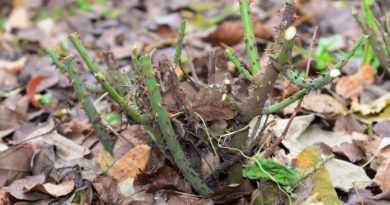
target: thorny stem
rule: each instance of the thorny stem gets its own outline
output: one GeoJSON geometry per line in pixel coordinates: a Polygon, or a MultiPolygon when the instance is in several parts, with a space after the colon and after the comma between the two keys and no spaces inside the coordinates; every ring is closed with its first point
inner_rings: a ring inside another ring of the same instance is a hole
{"type": "Polygon", "coordinates": [[[90,70],[94,73],[105,73],[104,69],[96,65],[91,57],[88,55],[86,50],[84,46],[80,40],[76,33],[72,33],[74,34],[70,34],[69,38],[72,43],[84,61],[87,65],[90,70]]]}
{"type": "Polygon", "coordinates": [[[243,27],[244,39],[245,39],[246,51],[249,59],[248,59],[252,74],[256,74],[260,72],[262,69],[259,60],[259,56],[256,43],[255,38],[252,19],[250,13],[250,6],[251,0],[240,0],[239,2],[240,6],[241,18],[243,27]]]}
{"type": "Polygon", "coordinates": [[[161,131],[165,139],[169,149],[179,169],[180,169],[187,180],[197,192],[203,195],[207,195],[212,192],[210,188],[206,185],[191,166],[188,160],[185,156],[184,152],[179,142],[176,137],[176,135],[171,123],[168,113],[166,109],[163,105],[162,98],[156,81],[155,76],[149,55],[145,55],[140,58],[140,64],[142,68],[143,83],[147,89],[148,96],[154,112],[161,131]]]}
{"type": "Polygon", "coordinates": [[[240,72],[244,77],[250,81],[254,80],[253,79],[253,78],[249,71],[247,70],[246,69],[232,53],[232,49],[230,48],[228,48],[225,52],[226,55],[229,59],[235,66],[240,72]]]}
{"type": "Polygon", "coordinates": [[[269,114],[274,113],[293,103],[301,98],[307,93],[308,93],[309,89],[305,89],[305,88],[296,93],[292,96],[288,98],[283,100],[280,102],[270,106],[264,108],[262,114],[269,114]]]}
{"type": "Polygon", "coordinates": [[[101,123],[99,115],[96,110],[90,98],[86,95],[87,91],[85,84],[82,83],[79,75],[76,69],[76,59],[72,56],[66,57],[63,64],[58,60],[57,53],[51,49],[46,52],[50,55],[52,60],[56,65],[58,69],[60,69],[63,73],[67,72],[68,76],[71,81],[78,98],[81,102],[88,118],[93,125],[94,130],[97,135],[105,148],[109,153],[113,154],[113,144],[109,136],[109,132],[105,126],[101,123]]]}
{"type": "Polygon", "coordinates": [[[145,123],[145,121],[144,117],[127,103],[115,89],[110,85],[106,79],[105,80],[104,74],[100,73],[96,73],[95,75],[94,73],[95,78],[97,79],[102,86],[105,91],[109,93],[109,94],[113,99],[116,102],[121,106],[124,111],[130,118],[136,122],[141,124],[145,123]]]}
{"type": "Polygon", "coordinates": [[[82,58],[101,85],[104,90],[109,93],[109,94],[113,99],[113,100],[119,104],[127,115],[133,120],[138,123],[143,124],[145,120],[143,116],[137,111],[138,109],[131,107],[115,89],[115,88],[111,86],[109,82],[106,80],[105,75],[101,68],[96,65],[93,61],[91,57],[87,54],[85,48],[81,42],[76,35],[77,34],[71,34],[69,38],[82,58]]]}
{"type": "Polygon", "coordinates": [[[185,33],[187,22],[187,20],[182,20],[179,27],[178,37],[178,41],[177,42],[175,54],[172,62],[174,63],[172,64],[178,65],[181,59],[182,52],[183,46],[183,44],[185,33]]]}
{"type": "MultiPolygon", "coordinates": [[[[320,88],[326,85],[338,74],[334,75],[329,71],[325,74],[313,80],[305,80],[300,78],[290,69],[288,69],[286,75],[290,81],[294,83],[302,86],[304,88],[292,96],[274,105],[267,107],[263,109],[263,114],[270,114],[276,112],[300,99],[302,97],[311,89],[320,88]]],[[[350,49],[346,55],[334,66],[333,70],[340,70],[350,59],[354,55],[357,50],[362,44],[367,37],[368,36],[362,35],[358,39],[350,49]]]]}
{"type": "Polygon", "coordinates": [[[366,35],[361,35],[356,41],[345,56],[332,68],[340,70],[343,66],[345,66],[347,62],[351,59],[357,50],[367,38],[370,38],[366,35]]]}
{"type": "Polygon", "coordinates": [[[389,65],[387,61],[387,57],[385,56],[385,52],[384,48],[378,41],[378,34],[377,36],[375,29],[373,32],[366,20],[361,18],[360,17],[357,11],[358,10],[353,10],[352,13],[355,19],[359,25],[365,35],[368,35],[368,40],[381,65],[385,68],[390,75],[390,69],[389,65]]]}
{"type": "Polygon", "coordinates": [[[142,77],[141,76],[141,70],[139,66],[139,62],[138,57],[137,49],[135,46],[132,50],[132,54],[131,59],[132,57],[132,62],[133,68],[135,72],[136,73],[138,78],[142,77]]]}
{"type": "MultiPolygon", "coordinates": [[[[272,92],[273,86],[278,77],[277,71],[269,64],[263,73],[259,73],[255,75],[253,75],[254,79],[255,88],[252,95],[242,104],[240,112],[244,121],[247,121],[258,115],[262,114],[263,107],[268,98],[270,93],[272,92]]],[[[278,33],[273,46],[274,53],[273,57],[276,61],[282,65],[286,64],[291,59],[292,47],[293,41],[295,36],[294,33],[294,28],[291,28],[289,34],[286,36],[286,32],[291,25],[295,18],[294,17],[296,9],[295,6],[294,1],[286,1],[284,11],[282,15],[279,27],[280,27],[280,31],[278,33]],[[284,54],[281,54],[283,50],[284,54]]]]}
{"type": "Polygon", "coordinates": [[[64,73],[67,72],[66,67],[63,63],[59,61],[57,52],[53,49],[48,49],[50,50],[47,50],[48,55],[50,56],[52,60],[56,65],[57,68],[61,70],[60,71],[64,73]]]}

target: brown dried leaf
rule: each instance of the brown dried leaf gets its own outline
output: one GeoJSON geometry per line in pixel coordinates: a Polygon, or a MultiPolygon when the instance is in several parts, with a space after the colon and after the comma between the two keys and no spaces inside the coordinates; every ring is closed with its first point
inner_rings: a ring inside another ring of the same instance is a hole
{"type": "MultiPolygon", "coordinates": [[[[187,96],[191,105],[190,111],[199,113],[205,121],[224,120],[232,119],[236,116],[238,112],[236,108],[232,105],[227,105],[222,99],[224,93],[218,90],[208,89],[202,89],[193,95],[189,95],[187,96]]],[[[188,87],[189,85],[183,88],[187,94],[191,92],[192,88],[188,87]]],[[[186,85],[188,84],[183,84],[186,85]]]]}
{"type": "Polygon", "coordinates": [[[164,166],[153,173],[141,173],[136,176],[134,182],[134,187],[136,191],[141,191],[154,192],[165,189],[170,190],[172,189],[182,191],[187,193],[191,193],[191,189],[188,183],[174,170],[168,166],[164,166]]]}
{"type": "Polygon", "coordinates": [[[374,79],[374,75],[371,66],[367,64],[362,67],[358,72],[353,75],[349,76],[345,76],[340,79],[337,84],[335,89],[338,94],[348,99],[350,98],[357,97],[362,93],[364,84],[370,84],[372,83],[374,79]]]}
{"type": "Polygon", "coordinates": [[[24,69],[24,67],[27,61],[27,58],[25,57],[23,57],[15,61],[0,60],[0,69],[4,69],[12,73],[16,73],[19,72],[24,69]]]}
{"type": "MultiPolygon", "coordinates": [[[[323,94],[319,95],[316,95],[305,97],[302,103],[301,108],[314,112],[324,114],[335,115],[340,114],[345,115],[347,114],[347,110],[345,106],[340,102],[336,99],[329,95],[323,94]]],[[[285,108],[284,111],[285,114],[290,114],[294,112],[298,102],[296,102],[285,108]]]]}
{"type": "Polygon", "coordinates": [[[374,182],[375,182],[380,185],[381,189],[385,192],[390,191],[390,146],[388,146],[381,150],[381,152],[379,156],[378,155],[378,160],[380,164],[379,168],[377,170],[377,174],[375,175],[374,182]]]}
{"type": "Polygon", "coordinates": [[[332,147],[332,152],[339,154],[345,157],[352,162],[356,162],[364,159],[365,157],[363,153],[356,145],[349,143],[344,142],[344,143],[341,144],[335,147],[332,147]]]}
{"type": "Polygon", "coordinates": [[[31,24],[29,16],[28,11],[29,0],[13,0],[13,5],[14,7],[5,26],[8,29],[16,28],[19,29],[25,29],[31,27],[31,24]]]}
{"type": "Polygon", "coordinates": [[[0,192],[0,204],[5,205],[10,205],[10,202],[8,197],[6,193],[4,192],[0,192]]]}
{"type": "Polygon", "coordinates": [[[3,105],[0,105],[0,138],[12,132],[16,129],[18,128],[27,121],[26,116],[25,116],[17,111],[9,109],[9,108],[3,105]]]}
{"type": "Polygon", "coordinates": [[[8,71],[1,69],[0,70],[0,92],[2,92],[8,89],[13,88],[17,85],[18,81],[16,75],[8,71]]]}
{"type": "Polygon", "coordinates": [[[33,148],[29,145],[23,145],[21,146],[17,146],[0,153],[0,187],[10,184],[10,182],[28,175],[31,170],[30,165],[33,153],[33,148]]]}
{"type": "Polygon", "coordinates": [[[72,192],[74,188],[75,184],[76,183],[72,180],[67,180],[69,181],[65,181],[59,184],[48,183],[42,184],[41,184],[33,189],[49,195],[56,197],[64,196],[72,192]]]}
{"type": "Polygon", "coordinates": [[[374,132],[379,135],[379,136],[383,138],[386,137],[390,137],[390,120],[385,120],[387,121],[378,122],[374,127],[374,132]]]}
{"type": "Polygon", "coordinates": [[[151,149],[149,146],[145,145],[139,145],[132,149],[115,163],[112,167],[107,174],[112,177],[118,181],[121,181],[126,179],[129,178],[135,177],[138,171],[144,171],[149,161],[151,149]]]}
{"type": "MultiPolygon", "coordinates": [[[[236,20],[232,21],[226,21],[224,22],[220,25],[218,27],[215,31],[211,33],[204,39],[205,41],[217,44],[223,43],[229,45],[233,45],[238,43],[243,40],[243,37],[242,24],[240,20],[236,20]]],[[[255,37],[258,38],[268,40],[272,39],[272,31],[271,29],[260,22],[256,22],[254,23],[254,27],[255,37]]]]}
{"type": "Polygon", "coordinates": [[[116,181],[110,177],[104,176],[99,176],[97,179],[93,180],[92,184],[101,199],[108,204],[119,204],[120,196],[118,190],[116,181]]]}
{"type": "Polygon", "coordinates": [[[210,195],[211,199],[215,202],[221,204],[228,204],[232,201],[241,198],[245,196],[250,196],[254,190],[254,188],[249,180],[244,180],[242,183],[236,186],[228,186],[230,185],[225,186],[218,191],[210,195]]]}
{"type": "Polygon", "coordinates": [[[18,192],[27,192],[31,190],[35,187],[44,183],[45,179],[44,173],[39,175],[33,176],[28,176],[24,178],[13,181],[11,185],[1,188],[4,190],[8,192],[9,192],[16,197],[19,195],[18,192]]]}

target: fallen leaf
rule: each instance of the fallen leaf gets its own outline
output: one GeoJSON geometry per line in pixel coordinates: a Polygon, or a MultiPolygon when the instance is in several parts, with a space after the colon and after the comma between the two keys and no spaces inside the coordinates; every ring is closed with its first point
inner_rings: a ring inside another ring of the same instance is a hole
{"type": "Polygon", "coordinates": [[[214,205],[214,202],[210,199],[202,199],[192,196],[183,194],[183,195],[174,196],[170,198],[167,202],[168,205],[180,205],[185,204],[198,205],[214,205]]]}
{"type": "Polygon", "coordinates": [[[356,199],[348,202],[348,205],[390,205],[390,191],[386,191],[374,196],[360,197],[359,197],[356,199]]]}
{"type": "MultiPolygon", "coordinates": [[[[308,115],[298,116],[293,119],[290,127],[286,135],[284,140],[282,140],[282,144],[287,145],[287,147],[290,142],[295,142],[298,137],[301,136],[310,125],[314,119],[315,118],[313,114],[308,115]]],[[[280,138],[282,135],[286,127],[290,120],[289,118],[283,119],[279,118],[275,118],[275,117],[271,115],[267,118],[270,120],[266,123],[270,125],[264,130],[263,136],[274,136],[278,138],[280,138]]],[[[249,124],[250,128],[251,126],[254,127],[250,124],[255,124],[256,122],[254,117],[249,124]]],[[[261,120],[260,125],[264,125],[265,121],[265,120],[264,116],[261,120]]],[[[260,144],[268,143],[266,138],[263,139],[265,140],[260,141],[260,144]]],[[[298,151],[294,152],[295,154],[299,153],[299,149],[298,151]]],[[[264,152],[259,155],[259,156],[263,156],[262,155],[264,152]]],[[[261,129],[257,131],[260,132],[261,129]]]]}
{"type": "MultiPolygon", "coordinates": [[[[314,186],[310,196],[312,196],[317,200],[315,201],[321,202],[325,204],[341,204],[341,203],[333,186],[327,169],[323,166],[318,169],[312,174],[308,177],[312,180],[314,186]]],[[[317,164],[322,161],[322,159],[320,151],[317,147],[313,145],[313,146],[306,147],[303,151],[299,153],[295,160],[297,167],[301,174],[305,173],[310,169],[316,167],[317,164]]]]}
{"type": "Polygon", "coordinates": [[[36,147],[51,145],[56,147],[56,155],[61,159],[68,161],[81,158],[90,153],[88,149],[83,147],[79,145],[73,141],[63,136],[55,131],[52,131],[52,132],[31,140],[31,142],[35,148],[36,147]]]}
{"type": "MultiPolygon", "coordinates": [[[[301,108],[317,113],[331,115],[335,115],[340,114],[345,115],[347,114],[347,110],[345,106],[340,102],[331,96],[326,94],[323,94],[319,95],[314,95],[305,97],[301,105],[301,108]]],[[[295,110],[299,102],[295,102],[284,109],[284,113],[285,115],[292,114],[295,110]]]]}
{"type": "Polygon", "coordinates": [[[13,0],[13,7],[14,7],[5,26],[6,29],[9,30],[13,28],[21,29],[25,29],[31,27],[32,24],[31,24],[29,16],[28,11],[29,0],[13,0]]]}
{"type": "Polygon", "coordinates": [[[382,138],[386,137],[390,137],[390,120],[384,120],[386,121],[379,122],[376,124],[375,125],[373,129],[375,133],[379,135],[382,138]]]}
{"type": "Polygon", "coordinates": [[[0,192],[0,204],[5,205],[9,205],[11,204],[6,192],[0,192]]]}
{"type": "Polygon", "coordinates": [[[33,105],[38,108],[44,108],[46,107],[42,105],[38,102],[37,101],[35,96],[36,92],[36,89],[40,83],[40,82],[49,77],[46,75],[40,75],[30,80],[26,86],[26,90],[27,94],[30,98],[33,105]]]}
{"type": "Polygon", "coordinates": [[[23,145],[21,146],[17,146],[0,153],[0,187],[2,187],[17,179],[19,179],[29,174],[31,170],[30,166],[33,153],[33,148],[29,145],[23,145]]]}
{"type": "Polygon", "coordinates": [[[223,187],[217,192],[214,193],[210,195],[210,197],[215,203],[220,204],[228,204],[233,201],[242,198],[242,197],[251,195],[254,190],[255,190],[253,186],[249,180],[245,180],[240,184],[238,184],[234,186],[232,185],[227,185],[223,187]]]}
{"type": "MultiPolygon", "coordinates": [[[[242,29],[242,24],[240,20],[236,20],[232,21],[225,21],[221,24],[212,32],[205,38],[204,39],[205,41],[217,44],[223,43],[231,46],[236,44],[242,41],[244,37],[242,29]]],[[[272,38],[272,31],[270,28],[259,22],[255,22],[254,25],[254,29],[255,37],[258,38],[267,40],[271,40],[272,38]]]]}
{"type": "Polygon", "coordinates": [[[358,120],[357,117],[350,113],[346,115],[338,115],[335,124],[334,122],[334,126],[333,130],[336,131],[345,132],[349,134],[351,134],[354,132],[364,133],[364,129],[358,120]]]}
{"type": "Polygon", "coordinates": [[[42,184],[35,187],[34,190],[36,190],[49,195],[56,197],[64,196],[72,192],[74,188],[75,184],[76,183],[72,180],[67,180],[69,181],[65,181],[59,184],[47,183],[42,184]]]}
{"type": "Polygon", "coordinates": [[[365,170],[361,167],[345,161],[336,159],[332,159],[327,162],[324,166],[329,170],[329,174],[332,183],[335,188],[338,188],[348,193],[351,189],[363,189],[367,187],[367,186],[371,184],[371,179],[366,175],[365,170]]]}
{"type": "Polygon", "coordinates": [[[131,199],[131,201],[140,201],[147,202],[151,204],[154,200],[153,199],[154,194],[145,192],[143,191],[140,192],[135,190],[134,185],[134,178],[129,178],[125,180],[124,180],[118,184],[118,189],[120,194],[126,197],[131,199]]]}
{"type": "Polygon", "coordinates": [[[385,138],[383,139],[382,140],[380,147],[379,145],[380,152],[378,156],[378,163],[380,164],[377,170],[377,172],[373,181],[380,185],[381,189],[385,192],[390,191],[390,138],[385,138]]]}
{"type": "Polygon", "coordinates": [[[359,104],[359,103],[356,97],[352,100],[351,107],[352,111],[355,112],[359,113],[363,115],[367,115],[378,114],[384,110],[390,102],[390,93],[379,98],[374,101],[367,103],[363,104],[359,104]]]}
{"type": "Polygon", "coordinates": [[[13,88],[18,85],[18,80],[15,74],[12,73],[6,70],[0,69],[0,91],[1,93],[8,90],[9,89],[13,88]]]}
{"type": "Polygon", "coordinates": [[[216,157],[213,152],[208,152],[202,156],[202,161],[200,174],[201,172],[202,176],[207,177],[211,175],[216,169],[220,167],[220,159],[217,155],[216,157]]]}
{"type": "Polygon", "coordinates": [[[111,166],[114,161],[111,155],[108,151],[104,149],[100,149],[97,154],[94,158],[94,159],[99,165],[102,170],[104,170],[111,166]]]}
{"type": "Polygon", "coordinates": [[[0,138],[7,135],[11,133],[22,125],[27,122],[26,116],[14,110],[12,110],[7,107],[3,105],[0,105],[0,138]]]}
{"type": "Polygon", "coordinates": [[[370,65],[366,64],[355,74],[354,75],[346,76],[342,77],[338,82],[335,88],[337,94],[341,95],[342,96],[347,99],[357,97],[362,93],[364,84],[370,84],[372,83],[374,79],[374,75],[372,69],[370,65]]]}
{"type": "Polygon", "coordinates": [[[259,186],[258,189],[254,190],[251,197],[251,204],[274,205],[277,204],[283,204],[287,203],[285,195],[279,188],[277,184],[276,184],[271,181],[265,181],[263,182],[259,182],[259,186]]]}
{"type": "Polygon", "coordinates": [[[28,176],[21,179],[16,180],[12,182],[13,183],[8,186],[2,188],[2,189],[8,192],[13,196],[16,198],[21,199],[26,199],[23,194],[24,193],[26,193],[33,189],[35,187],[45,182],[45,178],[44,174],[39,174],[41,175],[32,176],[28,176]]]}
{"type": "Polygon", "coordinates": [[[21,57],[21,58],[15,61],[0,60],[0,70],[3,69],[4,69],[12,73],[17,73],[24,69],[24,67],[27,61],[27,58],[25,57],[21,57]]]}
{"type": "Polygon", "coordinates": [[[121,197],[118,189],[116,180],[115,180],[111,177],[103,176],[99,176],[99,177],[93,180],[92,183],[93,186],[99,196],[104,202],[109,203],[116,204],[120,204],[120,201],[121,197]]]}
{"type": "Polygon", "coordinates": [[[177,190],[182,191],[187,193],[191,193],[191,189],[188,183],[174,170],[167,166],[165,166],[152,173],[143,172],[139,174],[135,177],[134,183],[134,187],[136,191],[156,192],[160,190],[177,190]]]}
{"type": "MultiPolygon", "coordinates": [[[[193,95],[188,95],[188,101],[190,102],[191,110],[189,111],[199,113],[204,119],[205,121],[224,120],[232,119],[236,116],[238,112],[234,106],[226,103],[222,100],[223,92],[218,90],[208,89],[202,89],[193,95]]],[[[188,90],[190,89],[192,90],[194,89],[187,86],[183,89],[188,93],[194,93],[188,90]]]]}
{"type": "Polygon", "coordinates": [[[342,132],[335,132],[323,130],[319,125],[313,125],[300,135],[298,136],[295,135],[296,138],[290,137],[282,141],[283,145],[286,146],[293,156],[296,156],[300,152],[306,147],[318,143],[323,143],[331,147],[337,146],[343,143],[352,143],[352,136],[346,133],[342,132]]]}
{"type": "Polygon", "coordinates": [[[118,181],[120,181],[124,180],[128,178],[135,177],[139,171],[144,171],[149,161],[151,149],[149,146],[145,145],[138,145],[129,151],[121,158],[117,161],[115,163],[108,172],[107,174],[112,177],[118,181]]]}
{"type": "Polygon", "coordinates": [[[363,153],[355,144],[345,142],[341,144],[334,147],[332,147],[332,152],[340,155],[347,158],[350,161],[354,163],[360,161],[364,159],[365,157],[363,153]]]}

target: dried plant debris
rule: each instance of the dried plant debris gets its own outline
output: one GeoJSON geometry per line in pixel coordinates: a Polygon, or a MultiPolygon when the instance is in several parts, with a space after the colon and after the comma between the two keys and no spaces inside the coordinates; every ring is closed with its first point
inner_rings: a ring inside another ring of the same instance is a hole
{"type": "Polygon", "coordinates": [[[224,204],[352,204],[390,204],[390,131],[388,127],[390,116],[390,60],[390,4],[385,1],[286,1],[234,0],[218,1],[196,0],[147,0],[143,1],[87,0],[43,1],[20,0],[0,1],[0,204],[196,204],[201,205],[224,204]]]}

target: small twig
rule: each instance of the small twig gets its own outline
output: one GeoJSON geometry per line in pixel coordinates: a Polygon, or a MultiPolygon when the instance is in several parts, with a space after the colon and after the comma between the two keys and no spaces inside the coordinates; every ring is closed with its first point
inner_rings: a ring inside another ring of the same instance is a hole
{"type": "Polygon", "coordinates": [[[208,85],[215,84],[215,80],[216,66],[216,51],[214,47],[209,53],[209,57],[208,74],[208,79],[207,83],[210,84],[208,85]]]}

